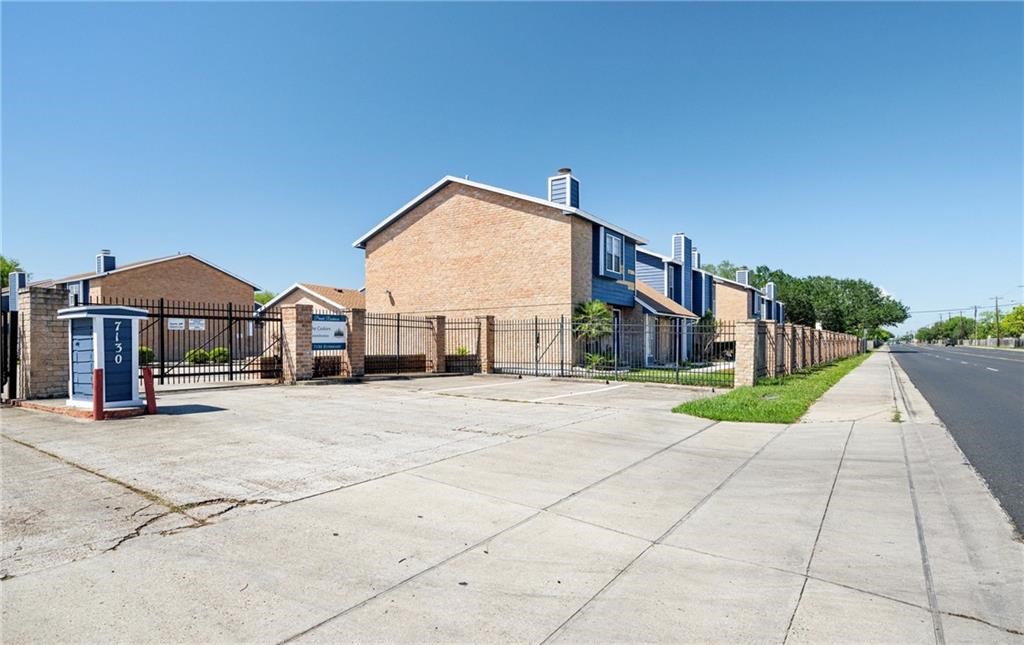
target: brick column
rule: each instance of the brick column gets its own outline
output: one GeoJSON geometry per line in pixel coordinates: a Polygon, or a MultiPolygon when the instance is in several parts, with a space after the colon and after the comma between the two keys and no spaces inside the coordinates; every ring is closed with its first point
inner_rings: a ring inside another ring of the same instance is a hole
{"type": "Polygon", "coordinates": [[[760,339],[758,333],[759,321],[753,320],[744,320],[734,322],[736,353],[735,351],[734,383],[735,387],[755,385],[757,376],[758,353],[757,348],[760,339]]]}
{"type": "Polygon", "coordinates": [[[822,355],[823,345],[822,340],[823,334],[822,330],[815,329],[813,333],[813,344],[815,363],[816,365],[823,362],[823,353],[822,355]]]}
{"type": "Polygon", "coordinates": [[[366,309],[350,309],[348,316],[348,337],[346,343],[346,350],[349,366],[349,374],[353,377],[361,377],[365,375],[366,324],[366,309]]]}
{"type": "Polygon", "coordinates": [[[312,377],[313,369],[312,334],[312,305],[295,304],[297,305],[282,305],[281,310],[282,319],[283,365],[283,378],[285,382],[292,383],[301,380],[306,380],[312,377]]]}
{"type": "Polygon", "coordinates": [[[813,361],[812,344],[810,340],[811,336],[811,328],[805,326],[801,326],[801,338],[802,348],[801,352],[802,366],[803,369],[807,369],[813,365],[813,361]]]}
{"type": "Polygon", "coordinates": [[[773,321],[764,321],[761,323],[763,332],[759,335],[764,343],[764,362],[763,371],[768,378],[774,378],[778,372],[778,362],[777,353],[782,350],[777,343],[777,335],[776,330],[777,324],[773,321]]]}
{"type": "Polygon", "coordinates": [[[797,359],[796,354],[796,329],[794,325],[790,323],[784,323],[783,327],[785,336],[784,346],[785,344],[784,362],[785,368],[788,373],[794,373],[798,368],[796,362],[797,359]]]}
{"type": "Polygon", "coordinates": [[[431,320],[433,329],[432,338],[427,349],[428,372],[441,373],[446,372],[445,358],[446,354],[446,320],[445,316],[434,316],[428,318],[431,320]]]}
{"type": "Polygon", "coordinates": [[[30,399],[67,397],[70,371],[69,354],[69,321],[57,319],[57,310],[69,306],[68,293],[64,287],[50,288],[31,287],[19,290],[16,295],[19,321],[20,362],[18,366],[18,399],[30,399]]]}
{"type": "Polygon", "coordinates": [[[494,316],[482,316],[478,318],[481,326],[480,332],[479,353],[481,367],[481,373],[488,374],[494,372],[494,351],[495,347],[494,342],[494,316]]]}

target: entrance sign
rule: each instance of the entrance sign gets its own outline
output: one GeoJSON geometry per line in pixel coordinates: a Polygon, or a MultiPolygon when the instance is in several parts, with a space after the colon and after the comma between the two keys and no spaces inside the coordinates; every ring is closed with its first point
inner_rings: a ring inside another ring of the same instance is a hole
{"type": "Polygon", "coordinates": [[[189,331],[205,331],[206,327],[205,323],[205,319],[196,319],[190,318],[188,322],[188,327],[189,331]]]}
{"type": "Polygon", "coordinates": [[[312,314],[312,350],[344,350],[347,346],[347,316],[331,314],[312,314]]]}
{"type": "Polygon", "coordinates": [[[167,329],[171,331],[179,331],[185,329],[185,322],[184,318],[167,318],[167,329]]]}
{"type": "Polygon", "coordinates": [[[69,344],[70,358],[69,395],[68,406],[88,407],[92,405],[94,369],[103,369],[104,408],[141,406],[138,377],[139,369],[138,343],[139,321],[148,318],[148,310],[123,306],[85,305],[58,310],[58,319],[68,320],[71,340],[69,344]]]}

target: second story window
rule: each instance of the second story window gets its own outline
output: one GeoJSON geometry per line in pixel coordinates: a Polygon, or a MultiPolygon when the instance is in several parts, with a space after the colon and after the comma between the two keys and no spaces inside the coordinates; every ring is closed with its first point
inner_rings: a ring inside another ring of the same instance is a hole
{"type": "Polygon", "coordinates": [[[621,274],[623,271],[623,242],[621,238],[608,232],[605,239],[605,267],[607,271],[621,274]]]}
{"type": "Polygon", "coordinates": [[[667,295],[670,299],[675,300],[675,288],[674,271],[670,266],[666,272],[667,288],[667,295]]]}

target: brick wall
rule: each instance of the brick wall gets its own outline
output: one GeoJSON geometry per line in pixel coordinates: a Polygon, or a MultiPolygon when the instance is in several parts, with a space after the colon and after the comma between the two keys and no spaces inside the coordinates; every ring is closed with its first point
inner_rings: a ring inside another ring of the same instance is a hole
{"type": "Polygon", "coordinates": [[[18,382],[18,398],[28,399],[68,397],[69,361],[69,333],[67,320],[57,320],[57,310],[68,306],[68,291],[63,288],[44,288],[32,287],[18,292],[20,355],[18,382]]]}
{"type": "MultiPolygon", "coordinates": [[[[574,246],[583,249],[585,233],[557,209],[458,184],[449,184],[379,233],[366,243],[366,309],[373,312],[445,315],[457,319],[489,314],[502,318],[554,317],[571,314],[574,290],[582,290],[582,279],[574,285],[572,278],[574,246]]],[[[586,251],[588,277],[590,270],[590,247],[586,251]]]]}
{"type": "Polygon", "coordinates": [[[747,289],[726,283],[715,282],[715,314],[716,320],[731,321],[738,321],[750,319],[752,313],[749,306],[749,293],[747,289]]]}
{"type": "Polygon", "coordinates": [[[90,299],[101,298],[131,298],[154,299],[163,298],[170,300],[209,303],[233,303],[251,310],[253,306],[253,287],[189,256],[177,258],[131,269],[90,280],[90,299]]]}
{"type": "Polygon", "coordinates": [[[288,305],[281,307],[282,327],[283,381],[290,383],[311,378],[313,370],[312,333],[312,306],[301,305],[288,305]]]}

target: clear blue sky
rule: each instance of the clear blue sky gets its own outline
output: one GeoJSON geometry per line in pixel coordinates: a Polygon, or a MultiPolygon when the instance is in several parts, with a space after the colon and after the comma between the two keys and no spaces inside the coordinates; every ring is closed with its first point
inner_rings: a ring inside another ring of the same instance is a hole
{"type": "MultiPolygon", "coordinates": [[[[543,196],[546,177],[560,166],[571,165],[582,182],[582,207],[649,237],[652,249],[667,252],[673,231],[690,233],[706,260],[778,267],[791,273],[862,277],[881,285],[916,310],[989,303],[990,295],[1019,300],[1022,278],[1022,4],[1000,4],[202,4],[198,3],[14,4],[2,5],[3,249],[41,279],[90,269],[97,249],[110,247],[122,262],[191,251],[276,292],[296,280],[361,287],[363,255],[349,245],[360,234],[446,173],[543,196]]],[[[931,313],[913,318],[911,326],[936,319],[931,313]]]]}

